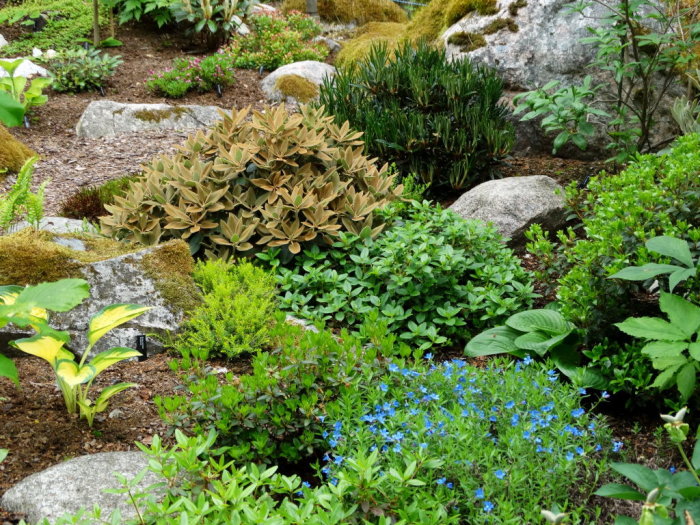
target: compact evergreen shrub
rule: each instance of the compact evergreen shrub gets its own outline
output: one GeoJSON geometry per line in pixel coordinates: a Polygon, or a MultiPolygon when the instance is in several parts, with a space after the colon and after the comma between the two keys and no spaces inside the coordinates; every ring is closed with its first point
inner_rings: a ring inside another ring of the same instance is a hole
{"type": "Polygon", "coordinates": [[[115,204],[105,206],[111,215],[100,219],[105,233],[150,244],[173,238],[181,238],[189,242],[192,253],[206,253],[226,259],[233,254],[252,253],[264,245],[284,247],[286,255],[299,253],[302,246],[333,239],[341,231],[379,233],[383,226],[373,219],[374,212],[402,193],[402,186],[393,187],[394,176],[388,176],[386,166],[380,169],[363,154],[359,133],[350,130],[349,125],[337,126],[318,109],[302,107],[300,113],[291,115],[282,107],[254,113],[249,121],[250,110],[233,111],[215,124],[212,130],[191,136],[176,155],[159,157],[145,167],[143,177],[134,182],[125,196],[115,198],[115,204]]]}
{"type": "MultiPolygon", "coordinates": [[[[681,137],[668,154],[640,156],[616,177],[603,173],[592,179],[584,191],[569,186],[567,195],[572,212],[582,219],[583,229],[580,239],[573,230],[558,233],[558,242],[552,242],[537,226],[530,229],[528,249],[540,264],[539,278],[553,284],[564,315],[581,329],[586,341],[587,355],[602,365],[621,390],[635,391],[644,388],[653,375],[646,358],[637,352],[621,350],[619,345],[625,343],[623,336],[613,325],[629,317],[641,315],[659,316],[656,301],[649,293],[653,279],[645,283],[608,278],[627,266],[637,266],[652,262],[664,262],[645,248],[645,241],[660,235],[674,236],[690,242],[695,256],[700,252],[700,179],[697,175],[700,170],[700,134],[681,137]],[[647,378],[646,382],[629,383],[630,375],[647,378]]],[[[694,278],[678,286],[677,293],[685,294],[698,289],[698,279],[694,278]]]]}
{"type": "Polygon", "coordinates": [[[61,210],[61,216],[76,219],[86,219],[92,222],[97,222],[100,217],[107,214],[104,204],[112,204],[116,195],[123,195],[128,188],[130,183],[137,178],[133,176],[127,176],[109,181],[99,186],[88,187],[81,189],[77,192],[69,197],[63,202],[61,210]]]}
{"type": "Polygon", "coordinates": [[[230,264],[220,260],[213,260],[198,263],[194,272],[194,279],[203,291],[203,303],[194,310],[189,318],[183,325],[174,348],[182,353],[196,347],[198,355],[211,356],[221,356],[232,358],[242,353],[253,352],[264,348],[270,339],[270,329],[274,322],[273,315],[275,311],[275,284],[273,276],[247,262],[236,264],[230,264]]]}
{"type": "Polygon", "coordinates": [[[472,64],[466,60],[448,62],[442,52],[421,42],[415,50],[406,42],[391,55],[384,46],[374,47],[367,58],[338,73],[333,80],[326,80],[321,88],[320,102],[338,123],[349,121],[350,125],[364,132],[364,138],[368,154],[379,157],[383,161],[395,163],[402,174],[416,173],[436,190],[442,187],[465,189],[494,176],[493,164],[509,152],[514,140],[513,128],[506,118],[506,108],[499,103],[502,92],[502,82],[492,71],[472,64]]]}
{"type": "Polygon", "coordinates": [[[374,239],[348,234],[341,235],[332,249],[322,251],[313,247],[294,260],[291,268],[278,268],[280,288],[283,293],[280,306],[303,318],[326,321],[356,328],[365,323],[385,323],[391,332],[423,350],[463,343],[482,329],[493,326],[519,310],[528,307],[534,294],[528,273],[522,268],[518,259],[504,244],[494,228],[479,221],[466,221],[448,209],[444,211],[427,203],[414,203],[403,214],[403,218],[374,239]]]}
{"type": "Polygon", "coordinates": [[[109,78],[115,74],[117,67],[122,63],[121,56],[113,56],[95,49],[76,48],[62,51],[52,58],[45,61],[46,67],[50,70],[52,78],[52,87],[55,91],[73,93],[100,89],[105,85],[109,78]]]}

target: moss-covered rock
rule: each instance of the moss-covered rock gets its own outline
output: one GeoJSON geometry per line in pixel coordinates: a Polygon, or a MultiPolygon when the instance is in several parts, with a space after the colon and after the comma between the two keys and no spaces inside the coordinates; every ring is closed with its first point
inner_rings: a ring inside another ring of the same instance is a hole
{"type": "Polygon", "coordinates": [[[491,15],[497,13],[498,9],[496,0],[432,0],[428,5],[419,9],[410,22],[407,29],[407,33],[413,40],[424,39],[432,43],[448,28],[469,14],[474,13],[481,15],[491,15]]]}
{"type": "Polygon", "coordinates": [[[382,44],[386,45],[389,51],[395,50],[406,37],[407,24],[387,22],[373,22],[359,28],[354,38],[344,43],[342,49],[337,55],[336,62],[337,66],[347,66],[367,56],[372,46],[382,44]]]}
{"type": "MultiPolygon", "coordinates": [[[[354,23],[361,25],[370,22],[406,22],[408,19],[405,11],[390,0],[318,0],[318,11],[321,18],[329,22],[354,23]]],[[[282,11],[287,12],[294,10],[304,12],[306,11],[306,0],[285,0],[282,6],[282,11]]]]}
{"type": "Polygon", "coordinates": [[[486,40],[483,34],[464,32],[458,32],[451,35],[448,39],[448,43],[452,45],[460,46],[462,52],[469,52],[487,45],[486,40]]]}
{"type": "Polygon", "coordinates": [[[284,97],[291,97],[302,103],[306,103],[318,97],[319,93],[319,87],[314,83],[299,75],[292,74],[282,76],[277,79],[275,83],[275,88],[281,92],[284,97]]]}
{"type": "Polygon", "coordinates": [[[26,160],[36,155],[36,153],[12,136],[7,129],[0,124],[0,177],[5,172],[17,173],[26,161],[26,160]]]}

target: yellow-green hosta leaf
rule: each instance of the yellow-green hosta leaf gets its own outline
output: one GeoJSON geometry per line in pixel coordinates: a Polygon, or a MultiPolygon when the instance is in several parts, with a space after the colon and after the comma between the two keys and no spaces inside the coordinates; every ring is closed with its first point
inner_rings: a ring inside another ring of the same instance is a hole
{"type": "Polygon", "coordinates": [[[56,338],[40,334],[30,338],[20,339],[11,343],[14,347],[24,352],[41,358],[47,361],[53,367],[59,358],[62,357],[61,350],[68,351],[63,349],[64,342],[56,338]]]}
{"type": "Polygon", "coordinates": [[[96,374],[93,366],[88,364],[87,365],[79,366],[74,360],[62,359],[56,362],[55,370],[56,374],[63,382],[72,387],[89,382],[92,379],[96,376],[96,374]]]}
{"type": "Polygon", "coordinates": [[[140,315],[151,308],[133,304],[116,304],[105,307],[92,318],[89,325],[88,338],[90,345],[94,345],[101,337],[114,328],[140,315]]]}
{"type": "Polygon", "coordinates": [[[99,413],[103,411],[107,408],[109,399],[115,395],[129,388],[139,386],[135,383],[117,383],[119,384],[112,385],[104,389],[96,400],[94,404],[94,413],[99,413]]]}
{"type": "Polygon", "coordinates": [[[113,364],[129,358],[142,356],[143,355],[139,352],[130,348],[122,347],[116,347],[98,354],[88,363],[93,366],[97,375],[113,364]]]}

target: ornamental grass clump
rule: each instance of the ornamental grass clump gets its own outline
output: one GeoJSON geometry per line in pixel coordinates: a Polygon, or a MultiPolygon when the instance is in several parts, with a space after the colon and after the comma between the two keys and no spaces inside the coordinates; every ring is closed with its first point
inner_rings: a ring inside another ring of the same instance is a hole
{"type": "Polygon", "coordinates": [[[212,130],[191,136],[174,156],[162,156],[145,166],[143,176],[132,184],[124,197],[115,197],[115,204],[105,206],[111,215],[101,218],[103,232],[121,238],[139,241],[149,245],[176,238],[188,241],[192,253],[224,258],[254,253],[264,247],[281,247],[286,258],[299,253],[303,246],[332,241],[341,232],[376,236],[384,227],[373,213],[401,194],[403,187],[395,185],[385,166],[380,169],[363,154],[361,136],[346,124],[338,126],[320,110],[303,106],[298,114],[288,114],[284,107],[268,108],[261,112],[246,109],[223,115],[212,130]]]}
{"type": "Polygon", "coordinates": [[[369,513],[393,516],[413,497],[423,502],[441,505],[461,523],[540,523],[540,510],[557,506],[570,515],[571,523],[596,522],[600,511],[591,504],[591,496],[597,487],[599,474],[606,470],[609,454],[620,450],[622,442],[614,442],[609,431],[601,420],[581,407],[581,399],[587,392],[559,381],[558,374],[527,359],[519,362],[500,360],[490,362],[486,368],[473,367],[461,360],[411,365],[399,360],[389,364],[387,372],[362,389],[345,389],[338,402],[330,406],[324,433],[329,447],[322,472],[333,485],[342,486],[359,477],[347,491],[358,507],[369,513]]]}
{"type": "Polygon", "coordinates": [[[467,60],[447,61],[443,52],[421,41],[415,49],[405,41],[392,53],[383,45],[373,47],[368,57],[338,72],[334,79],[324,81],[320,93],[320,102],[339,124],[346,121],[357,129],[363,131],[367,152],[385,162],[394,162],[403,176],[414,173],[432,185],[432,192],[442,189],[464,190],[495,176],[494,165],[509,152],[514,142],[514,131],[507,119],[507,110],[499,101],[502,94],[502,81],[489,69],[473,65],[467,60]]]}

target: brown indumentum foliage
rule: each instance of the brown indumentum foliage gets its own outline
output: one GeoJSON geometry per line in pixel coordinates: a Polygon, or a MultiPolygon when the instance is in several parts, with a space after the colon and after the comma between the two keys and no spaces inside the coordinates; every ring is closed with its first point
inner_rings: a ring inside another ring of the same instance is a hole
{"type": "Polygon", "coordinates": [[[292,254],[299,253],[303,244],[321,240],[328,241],[341,230],[378,234],[383,227],[373,216],[374,211],[400,195],[402,187],[393,187],[394,177],[387,175],[386,165],[380,169],[364,155],[361,134],[350,129],[347,123],[337,127],[331,118],[323,115],[323,108],[302,107],[299,114],[288,114],[282,106],[251,114],[250,108],[225,114],[212,130],[191,136],[174,156],[161,156],[145,167],[143,177],[134,182],[124,197],[117,197],[114,204],[106,206],[111,215],[101,218],[102,230],[115,236],[152,244],[174,238],[181,238],[190,243],[191,252],[226,258],[236,253],[250,253],[265,247],[285,246],[292,254]]]}

